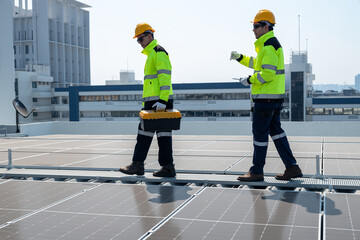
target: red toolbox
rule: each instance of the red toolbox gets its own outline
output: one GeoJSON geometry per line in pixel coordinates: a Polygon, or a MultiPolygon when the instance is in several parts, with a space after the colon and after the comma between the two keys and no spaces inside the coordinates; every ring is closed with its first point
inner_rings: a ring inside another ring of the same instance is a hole
{"type": "Polygon", "coordinates": [[[140,111],[139,115],[141,119],[141,128],[145,131],[160,131],[179,130],[180,128],[181,113],[178,110],[174,109],[170,109],[168,110],[162,111],[148,110],[144,110],[140,111]]]}

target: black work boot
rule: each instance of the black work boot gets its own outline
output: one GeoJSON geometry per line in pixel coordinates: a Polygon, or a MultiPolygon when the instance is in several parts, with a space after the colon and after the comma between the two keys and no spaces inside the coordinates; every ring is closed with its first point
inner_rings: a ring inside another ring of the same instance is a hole
{"type": "Polygon", "coordinates": [[[162,167],[159,171],[155,171],[153,174],[153,176],[158,177],[174,177],[176,176],[176,172],[174,166],[174,164],[170,164],[168,165],[162,166],[162,167]]]}
{"type": "Polygon", "coordinates": [[[132,162],[131,164],[125,167],[120,168],[119,171],[125,174],[132,175],[136,174],[137,175],[144,175],[144,163],[140,162],[132,162]]]}
{"type": "Polygon", "coordinates": [[[294,165],[285,170],[284,174],[280,174],[275,176],[276,179],[279,180],[290,180],[292,178],[302,177],[303,175],[301,170],[298,165],[294,165]]]}

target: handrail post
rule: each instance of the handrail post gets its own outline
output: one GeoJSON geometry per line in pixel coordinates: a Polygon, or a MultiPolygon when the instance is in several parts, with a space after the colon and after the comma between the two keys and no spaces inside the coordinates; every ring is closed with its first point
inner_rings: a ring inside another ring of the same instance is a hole
{"type": "Polygon", "coordinates": [[[9,170],[13,168],[14,168],[12,162],[12,153],[11,149],[8,149],[8,165],[6,167],[7,170],[9,170]]]}
{"type": "Polygon", "coordinates": [[[316,155],[316,173],[314,177],[317,178],[322,178],[322,174],[320,172],[320,159],[319,155],[316,155]]]}

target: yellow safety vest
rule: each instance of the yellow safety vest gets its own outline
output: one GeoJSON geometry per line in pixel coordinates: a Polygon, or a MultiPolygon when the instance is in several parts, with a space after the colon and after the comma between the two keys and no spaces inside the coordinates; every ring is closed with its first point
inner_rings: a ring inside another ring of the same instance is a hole
{"type": "Polygon", "coordinates": [[[169,58],[169,56],[165,49],[158,44],[157,40],[153,40],[142,52],[143,54],[147,55],[147,58],[144,70],[143,98],[143,102],[154,101],[159,101],[165,103],[173,97],[173,91],[171,81],[171,73],[172,67],[169,58]]]}
{"type": "Polygon", "coordinates": [[[263,35],[254,43],[256,52],[258,54],[256,58],[243,55],[239,62],[243,65],[248,67],[254,69],[254,74],[250,77],[252,100],[261,99],[283,99],[285,95],[285,78],[284,59],[283,50],[278,40],[274,35],[273,31],[270,31],[263,35]]]}

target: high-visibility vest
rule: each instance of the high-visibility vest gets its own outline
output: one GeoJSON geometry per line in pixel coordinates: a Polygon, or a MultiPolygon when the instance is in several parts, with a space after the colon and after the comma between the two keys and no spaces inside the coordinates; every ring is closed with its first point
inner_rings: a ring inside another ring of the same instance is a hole
{"type": "Polygon", "coordinates": [[[278,40],[274,35],[273,31],[270,31],[263,35],[254,43],[256,52],[258,54],[256,58],[243,55],[239,62],[243,65],[254,69],[254,74],[250,77],[252,100],[261,99],[283,99],[285,96],[285,78],[284,59],[283,50],[278,40]]]}
{"type": "Polygon", "coordinates": [[[169,56],[165,49],[158,44],[157,40],[153,40],[142,52],[143,54],[147,55],[147,58],[144,70],[143,98],[143,102],[154,101],[159,101],[165,104],[168,100],[173,98],[173,91],[171,81],[171,73],[172,67],[169,58],[169,56]]]}

